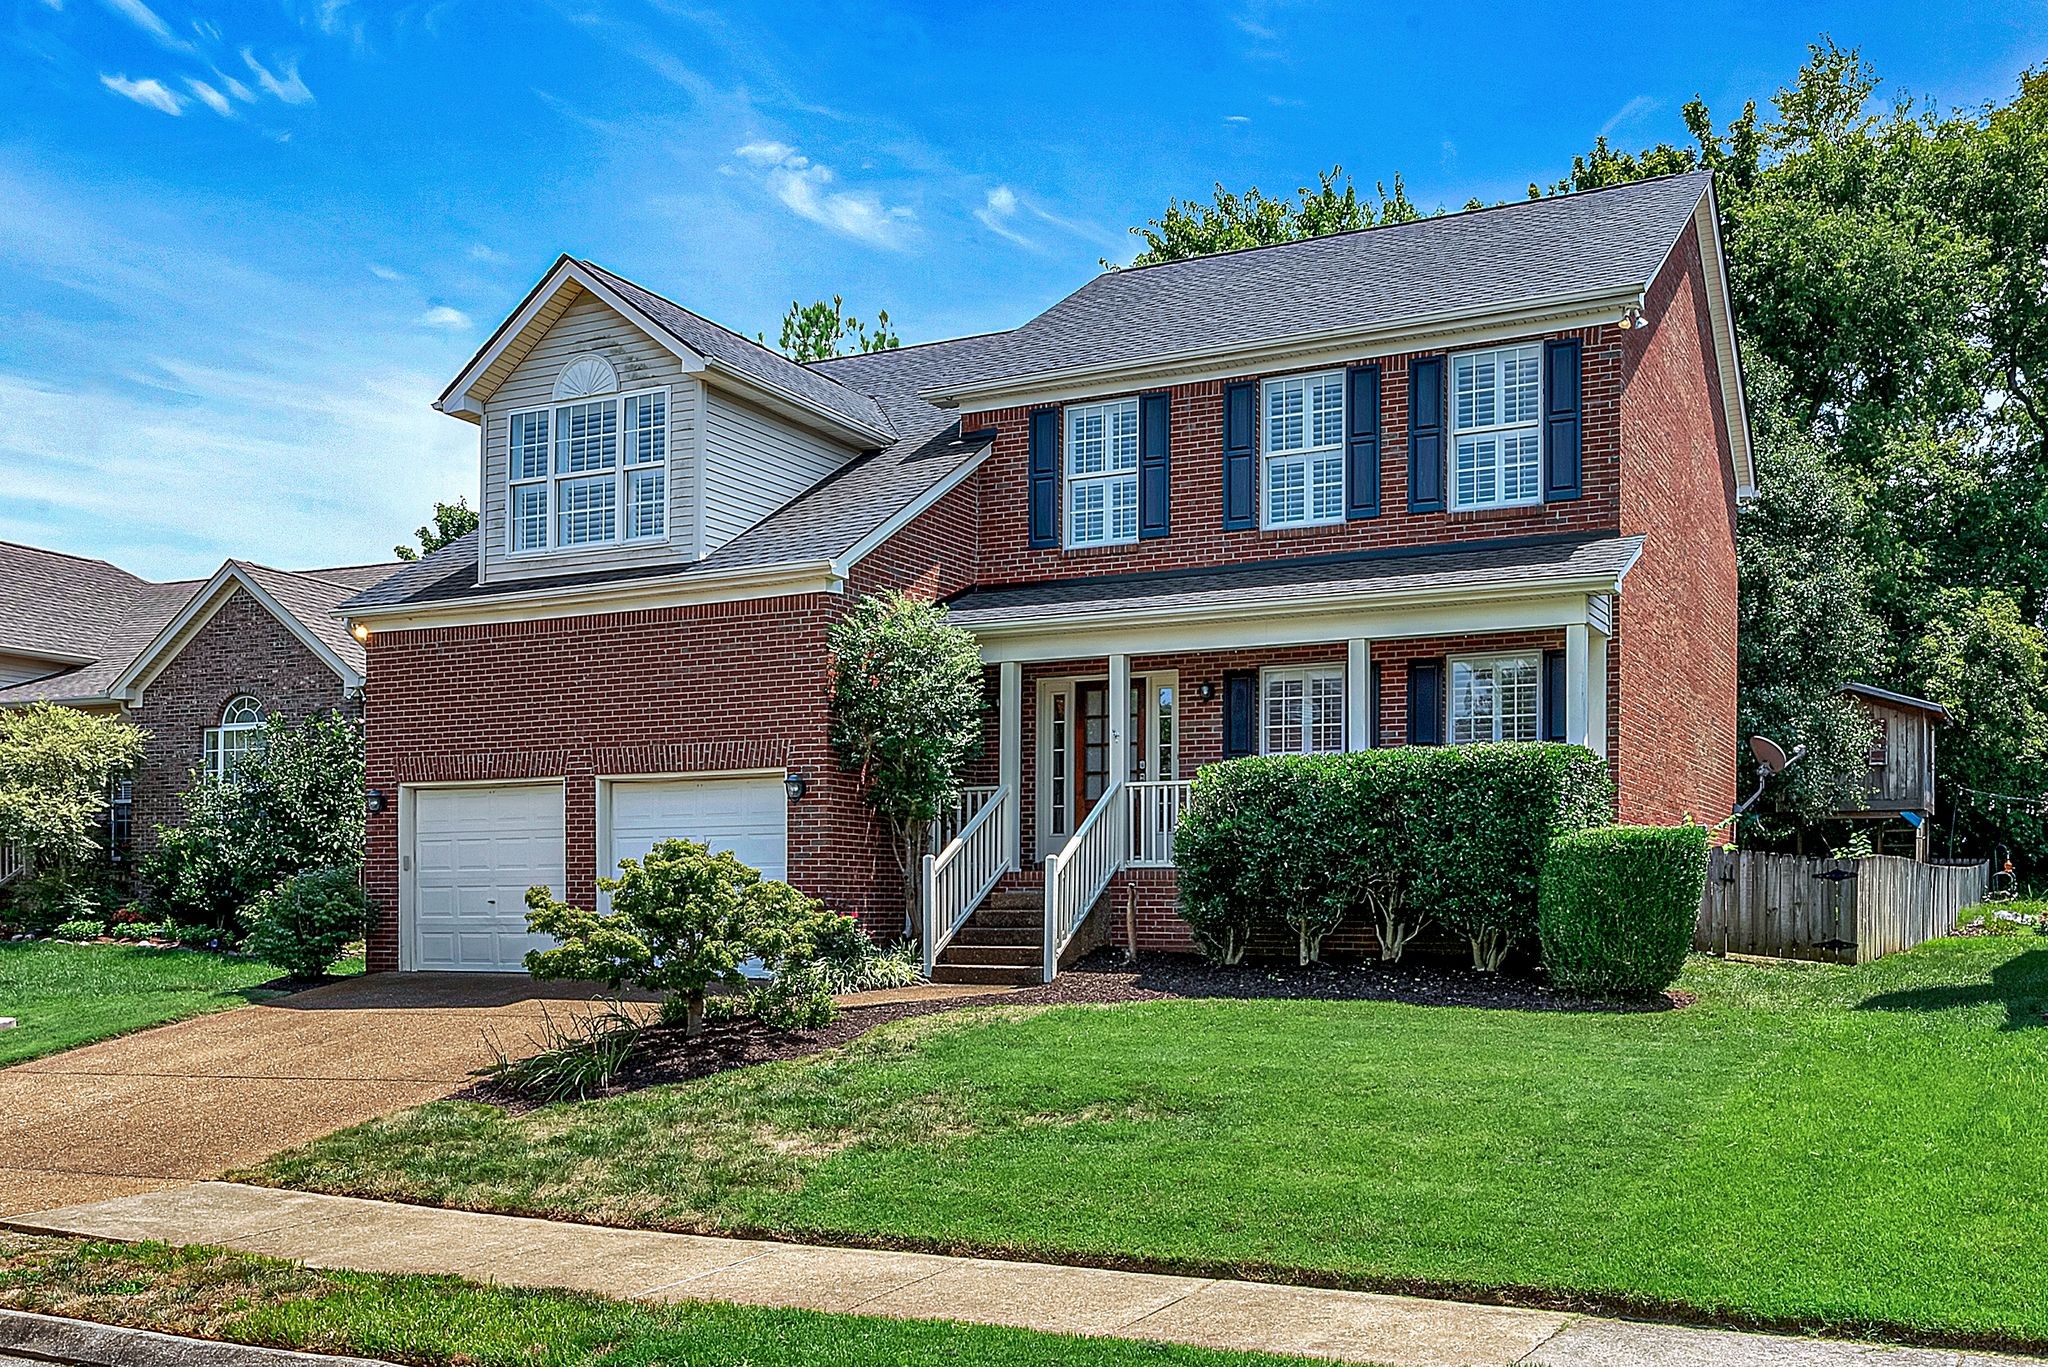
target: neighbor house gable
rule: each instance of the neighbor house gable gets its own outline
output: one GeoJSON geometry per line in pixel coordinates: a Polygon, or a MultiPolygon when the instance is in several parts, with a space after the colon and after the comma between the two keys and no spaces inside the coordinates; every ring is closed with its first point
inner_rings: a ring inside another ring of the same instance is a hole
{"type": "MultiPolygon", "coordinates": [[[[246,595],[272,616],[319,662],[334,672],[345,690],[359,690],[365,682],[363,653],[360,644],[348,638],[338,620],[320,621],[309,611],[304,618],[279,596],[326,598],[322,617],[331,617],[331,603],[343,594],[343,586],[325,582],[327,593],[302,594],[290,581],[307,578],[231,560],[225,564],[112,680],[107,690],[112,697],[139,700],[154,680],[239,592],[246,595]]],[[[298,604],[302,612],[314,604],[298,604]]]]}

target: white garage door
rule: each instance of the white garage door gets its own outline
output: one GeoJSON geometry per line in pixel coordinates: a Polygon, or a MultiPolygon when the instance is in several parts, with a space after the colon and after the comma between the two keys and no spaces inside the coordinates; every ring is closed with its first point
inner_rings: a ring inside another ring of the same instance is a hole
{"type": "Polygon", "coordinates": [[[546,937],[527,933],[524,895],[530,886],[549,885],[560,898],[564,891],[563,790],[558,784],[418,789],[413,796],[412,965],[413,969],[522,972],[525,952],[553,943],[546,937]]]}
{"type": "Polygon", "coordinates": [[[666,838],[684,838],[704,842],[715,851],[729,851],[770,880],[787,878],[786,829],[787,799],[782,779],[772,774],[748,777],[619,781],[610,784],[610,854],[605,871],[614,873],[621,858],[643,858],[655,843],[666,838]]]}

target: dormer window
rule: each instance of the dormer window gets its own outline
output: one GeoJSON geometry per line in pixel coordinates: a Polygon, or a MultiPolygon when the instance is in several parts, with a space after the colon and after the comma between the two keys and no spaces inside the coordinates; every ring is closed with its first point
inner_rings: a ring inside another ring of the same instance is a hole
{"type": "MultiPolygon", "coordinates": [[[[587,398],[514,413],[508,419],[508,549],[514,554],[655,539],[666,536],[668,389],[657,389],[587,398]]],[[[602,378],[587,371],[587,357],[564,369],[563,382],[576,378],[575,389],[602,378]]]]}

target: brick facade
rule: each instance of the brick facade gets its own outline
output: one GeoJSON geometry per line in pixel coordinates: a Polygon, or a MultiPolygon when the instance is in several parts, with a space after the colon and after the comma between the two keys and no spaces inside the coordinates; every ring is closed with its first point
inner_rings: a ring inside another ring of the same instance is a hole
{"type": "Polygon", "coordinates": [[[280,715],[294,722],[329,711],[360,717],[361,700],[344,696],[343,680],[288,627],[239,586],[149,682],[126,718],[150,732],[142,764],[135,780],[132,851],[137,857],[154,847],[157,825],[176,825],[184,818],[180,798],[202,761],[203,733],[220,722],[226,703],[243,694],[256,698],[266,715],[280,715]]]}

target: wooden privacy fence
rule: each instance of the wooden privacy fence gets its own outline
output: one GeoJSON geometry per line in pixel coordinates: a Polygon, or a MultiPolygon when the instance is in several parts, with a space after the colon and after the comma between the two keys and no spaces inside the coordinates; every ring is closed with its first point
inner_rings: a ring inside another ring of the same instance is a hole
{"type": "Polygon", "coordinates": [[[1712,853],[1694,947],[1708,951],[1856,963],[1865,962],[1952,932],[1961,911],[1981,901],[1988,883],[1988,864],[1925,864],[1903,857],[1881,856],[1850,860],[1818,859],[1745,850],[1717,850],[1712,853]]]}

